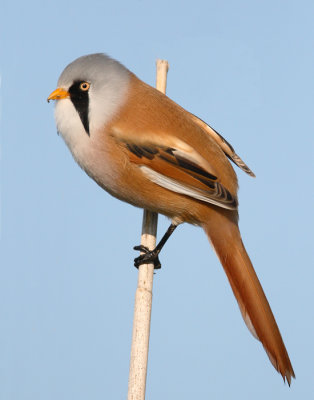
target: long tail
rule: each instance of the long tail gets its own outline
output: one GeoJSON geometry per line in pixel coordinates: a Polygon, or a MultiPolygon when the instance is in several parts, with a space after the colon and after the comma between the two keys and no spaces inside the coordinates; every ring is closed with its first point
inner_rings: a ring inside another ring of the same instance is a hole
{"type": "Polygon", "coordinates": [[[219,214],[216,221],[212,221],[203,225],[203,227],[219,258],[228,278],[246,324],[253,336],[260,340],[271,362],[276,369],[288,383],[290,387],[291,377],[296,378],[286,349],[276,322],[263,290],[242,242],[238,226],[223,215],[219,214]]]}

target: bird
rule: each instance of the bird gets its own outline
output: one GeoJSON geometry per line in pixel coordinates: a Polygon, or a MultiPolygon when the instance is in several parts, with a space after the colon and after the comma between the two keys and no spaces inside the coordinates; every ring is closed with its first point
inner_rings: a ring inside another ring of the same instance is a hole
{"type": "Polygon", "coordinates": [[[295,374],[278,327],[267,299],[242,241],[238,225],[237,177],[231,162],[254,178],[254,173],[236,153],[233,147],[218,132],[205,122],[183,108],[164,94],[145,83],[119,62],[102,53],[97,53],[79,57],[68,65],[60,75],[56,88],[46,100],[55,100],[55,117],[57,132],[61,135],[77,163],[99,186],[115,197],[134,206],[162,214],[171,219],[171,226],[153,251],[137,246],[144,253],[135,259],[135,266],[152,261],[157,269],[161,266],[158,257],[163,246],[178,225],[184,222],[199,226],[204,230],[224,269],[246,325],[255,338],[261,342],[272,364],[289,386],[295,374]]]}

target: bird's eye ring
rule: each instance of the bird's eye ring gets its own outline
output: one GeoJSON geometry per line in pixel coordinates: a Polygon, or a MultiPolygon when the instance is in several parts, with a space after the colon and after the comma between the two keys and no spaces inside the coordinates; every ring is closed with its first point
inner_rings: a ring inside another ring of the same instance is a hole
{"type": "Polygon", "coordinates": [[[83,82],[79,85],[81,86],[79,86],[82,91],[88,91],[90,87],[90,84],[87,82],[83,82]]]}

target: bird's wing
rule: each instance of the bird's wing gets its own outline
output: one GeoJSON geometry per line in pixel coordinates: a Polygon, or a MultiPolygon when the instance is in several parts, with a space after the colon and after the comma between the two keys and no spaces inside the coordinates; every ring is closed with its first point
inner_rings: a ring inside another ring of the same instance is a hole
{"type": "Polygon", "coordinates": [[[210,203],[223,208],[233,210],[237,209],[237,200],[236,195],[231,194],[229,190],[221,184],[217,173],[211,164],[202,157],[199,153],[186,143],[175,137],[165,136],[150,134],[145,135],[127,134],[123,130],[113,129],[113,136],[123,145],[131,163],[138,165],[144,175],[150,180],[156,184],[174,192],[188,196],[204,202],[210,203]]]}
{"type": "Polygon", "coordinates": [[[214,129],[205,122],[193,114],[189,113],[193,121],[203,128],[215,141],[220,147],[229,159],[233,161],[238,167],[251,176],[255,178],[255,174],[251,170],[245,163],[235,152],[234,148],[214,129]]]}

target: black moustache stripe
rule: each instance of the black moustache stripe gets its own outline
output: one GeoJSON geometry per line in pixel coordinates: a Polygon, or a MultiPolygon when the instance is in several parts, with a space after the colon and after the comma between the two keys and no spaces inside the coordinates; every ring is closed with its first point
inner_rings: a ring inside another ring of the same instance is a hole
{"type": "Polygon", "coordinates": [[[89,124],[89,95],[88,90],[86,91],[80,89],[80,84],[81,86],[82,81],[75,81],[69,89],[70,98],[75,108],[79,115],[85,130],[88,135],[89,137],[90,135],[89,124]]]}

